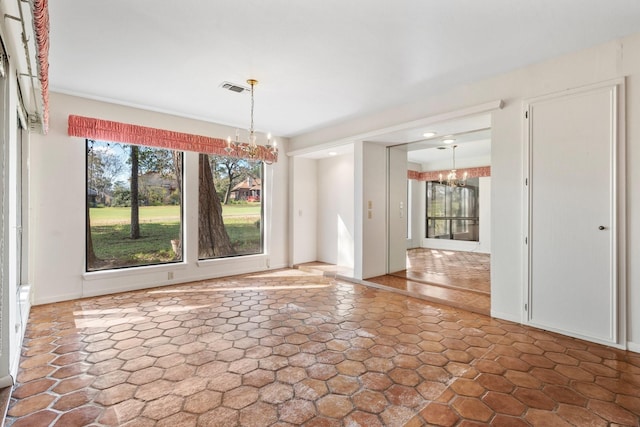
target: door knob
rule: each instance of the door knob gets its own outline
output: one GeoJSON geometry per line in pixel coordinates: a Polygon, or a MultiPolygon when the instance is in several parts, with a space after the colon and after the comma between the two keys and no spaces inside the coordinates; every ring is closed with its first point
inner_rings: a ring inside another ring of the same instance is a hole
{"type": "Polygon", "coordinates": [[[599,230],[605,230],[606,228],[606,227],[601,225],[601,226],[598,227],[599,230]]]}

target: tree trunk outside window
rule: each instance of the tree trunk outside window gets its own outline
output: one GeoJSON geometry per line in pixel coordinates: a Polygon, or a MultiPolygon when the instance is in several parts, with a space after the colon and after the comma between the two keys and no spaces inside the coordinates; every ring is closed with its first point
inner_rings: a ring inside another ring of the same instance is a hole
{"type": "Polygon", "coordinates": [[[220,199],[216,191],[208,155],[206,154],[199,154],[199,256],[199,258],[206,258],[226,256],[235,254],[230,239],[224,226],[222,214],[222,207],[220,199]]]}
{"type": "Polygon", "coordinates": [[[89,204],[87,200],[86,207],[86,223],[87,249],[86,254],[87,252],[87,269],[93,268],[98,259],[95,253],[93,245],[91,230],[89,208],[89,204]]]}
{"type": "MultiPolygon", "coordinates": [[[[178,151],[172,151],[172,157],[175,175],[176,175],[177,187],[181,197],[183,197],[182,165],[182,154],[178,151]]],[[[177,244],[175,250],[176,256],[181,260],[183,256],[182,248],[183,236],[183,227],[180,227],[179,236],[177,240],[177,244]]],[[[182,225],[182,218],[181,223],[182,225]]]]}
{"type": "Polygon", "coordinates": [[[131,180],[130,184],[131,196],[131,210],[130,239],[136,239],[140,238],[139,211],[138,184],[138,169],[139,155],[138,157],[139,149],[137,145],[131,145],[131,180]]]}

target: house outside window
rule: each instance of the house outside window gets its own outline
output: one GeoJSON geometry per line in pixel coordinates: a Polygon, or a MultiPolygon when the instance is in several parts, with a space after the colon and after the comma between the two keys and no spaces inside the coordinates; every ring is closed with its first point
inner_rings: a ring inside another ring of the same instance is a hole
{"type": "Polygon", "coordinates": [[[231,200],[238,201],[255,202],[259,202],[261,199],[261,179],[248,176],[247,178],[235,186],[231,191],[231,200]]]}
{"type": "Polygon", "coordinates": [[[252,162],[248,160],[209,155],[200,153],[199,161],[199,260],[258,254],[263,253],[264,232],[262,183],[264,166],[262,162],[252,162]]]}

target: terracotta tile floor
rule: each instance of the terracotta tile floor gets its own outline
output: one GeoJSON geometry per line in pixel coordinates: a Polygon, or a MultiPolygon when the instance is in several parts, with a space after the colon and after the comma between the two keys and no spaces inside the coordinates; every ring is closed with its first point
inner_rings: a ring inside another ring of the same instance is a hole
{"type": "Polygon", "coordinates": [[[341,282],[297,270],[283,270],[33,307],[31,314],[7,426],[188,426],[416,426],[421,425],[470,426],[490,423],[507,426],[530,425],[640,425],[640,355],[613,349],[377,289],[341,282]]]}
{"type": "Polygon", "coordinates": [[[407,250],[407,270],[400,271],[385,275],[367,279],[367,281],[388,288],[398,290],[407,295],[468,310],[476,313],[490,315],[490,255],[480,253],[419,248],[407,250]]]}

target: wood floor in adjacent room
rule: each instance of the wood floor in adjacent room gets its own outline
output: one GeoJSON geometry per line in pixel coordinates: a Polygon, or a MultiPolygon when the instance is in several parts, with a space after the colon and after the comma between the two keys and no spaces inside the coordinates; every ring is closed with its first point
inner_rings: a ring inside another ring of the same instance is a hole
{"type": "Polygon", "coordinates": [[[557,335],[391,292],[345,282],[297,270],[281,270],[33,307],[25,338],[19,374],[8,413],[7,425],[13,427],[66,426],[246,426],[468,426],[492,424],[499,426],[575,426],[640,425],[640,355],[557,335]]]}
{"type": "Polygon", "coordinates": [[[369,282],[395,289],[415,297],[460,308],[482,314],[490,315],[490,255],[483,253],[423,248],[407,249],[407,269],[389,274],[368,279],[369,282]]]}

